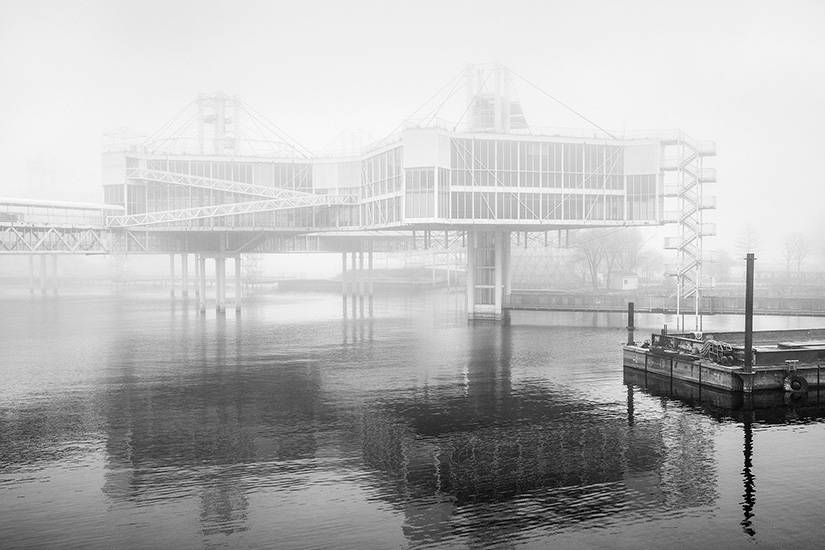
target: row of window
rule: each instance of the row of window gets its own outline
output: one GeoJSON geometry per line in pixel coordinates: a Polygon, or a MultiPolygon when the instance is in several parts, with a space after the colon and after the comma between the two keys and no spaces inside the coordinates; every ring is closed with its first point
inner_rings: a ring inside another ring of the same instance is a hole
{"type": "Polygon", "coordinates": [[[452,138],[451,143],[451,168],[455,170],[478,170],[494,172],[503,171],[516,171],[589,174],[622,174],[624,170],[624,146],[601,144],[563,143],[463,138],[452,138]]]}
{"type": "MultiPolygon", "coordinates": [[[[451,198],[451,219],[493,219],[534,220],[620,221],[624,219],[625,205],[625,198],[620,195],[546,194],[527,193],[453,192],[451,198]]],[[[655,219],[655,209],[644,211],[645,216],[632,219],[655,219]]],[[[642,211],[638,207],[635,211],[642,215],[642,211]]],[[[630,209],[629,202],[626,208],[630,209]]]]}

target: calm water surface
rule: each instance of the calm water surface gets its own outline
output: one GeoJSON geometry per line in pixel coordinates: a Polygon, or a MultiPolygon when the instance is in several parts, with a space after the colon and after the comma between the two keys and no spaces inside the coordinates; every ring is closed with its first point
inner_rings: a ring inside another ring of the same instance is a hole
{"type": "MultiPolygon", "coordinates": [[[[817,392],[801,403],[778,397],[754,410],[726,397],[627,377],[622,368],[623,315],[515,312],[510,325],[466,323],[462,294],[437,293],[377,298],[371,312],[343,310],[340,296],[275,294],[251,299],[240,316],[198,315],[193,305],[152,294],[34,297],[6,292],[0,299],[0,542],[2,548],[609,548],[687,548],[818,547],[825,532],[825,499],[821,498],[825,429],[817,392]]],[[[759,318],[755,328],[825,325],[825,320],[759,318]]],[[[740,328],[740,318],[706,318],[705,329],[740,328]]],[[[676,321],[660,316],[641,317],[636,323],[653,330],[676,321]]]]}

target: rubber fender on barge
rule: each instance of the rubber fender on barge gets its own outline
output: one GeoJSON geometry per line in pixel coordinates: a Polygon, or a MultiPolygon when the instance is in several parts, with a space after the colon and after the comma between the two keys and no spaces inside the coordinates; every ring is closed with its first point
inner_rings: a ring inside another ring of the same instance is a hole
{"type": "Polygon", "coordinates": [[[808,388],[808,383],[806,379],[802,376],[794,374],[786,376],[784,380],[784,391],[789,392],[796,393],[807,392],[808,388]]]}

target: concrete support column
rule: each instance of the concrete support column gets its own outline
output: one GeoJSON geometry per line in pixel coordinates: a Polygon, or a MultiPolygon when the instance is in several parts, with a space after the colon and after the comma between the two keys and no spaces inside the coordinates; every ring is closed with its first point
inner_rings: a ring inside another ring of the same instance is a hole
{"type": "Polygon", "coordinates": [[[204,255],[200,253],[198,260],[198,271],[199,279],[198,283],[199,289],[199,311],[205,314],[206,308],[206,259],[204,255]]]}
{"type": "MultiPolygon", "coordinates": [[[[512,273],[511,250],[511,237],[509,231],[502,231],[502,259],[503,287],[504,303],[509,305],[509,299],[512,289],[512,273]]],[[[525,244],[526,242],[526,235],[525,237],[525,244]]]]}
{"type": "Polygon", "coordinates": [[[352,315],[354,320],[357,316],[358,301],[356,297],[358,290],[358,280],[359,275],[356,268],[357,252],[352,252],[351,260],[352,280],[352,315]]]}
{"type": "Polygon", "coordinates": [[[220,313],[225,313],[225,255],[220,253],[215,259],[216,294],[216,311],[220,313]]]}
{"type": "Polygon", "coordinates": [[[194,259],[194,290],[196,298],[200,298],[200,263],[199,259],[200,255],[196,253],[193,255],[194,259]]]}
{"type": "Polygon", "coordinates": [[[468,230],[466,240],[467,255],[466,274],[466,288],[467,310],[468,319],[474,319],[475,291],[475,266],[476,256],[475,252],[476,240],[474,230],[468,230]]]}
{"type": "Polygon", "coordinates": [[[495,264],[494,269],[495,274],[494,283],[494,314],[496,319],[501,319],[502,307],[503,272],[502,268],[503,248],[503,239],[504,231],[496,231],[494,235],[495,240],[494,259],[495,264]]]}
{"type": "Polygon", "coordinates": [[[58,294],[58,255],[52,255],[53,265],[52,282],[53,288],[53,294],[56,295],[58,294]]]}
{"type": "Polygon", "coordinates": [[[29,288],[30,294],[34,294],[34,255],[30,254],[28,257],[29,261],[29,288]]]}
{"type": "Polygon", "coordinates": [[[242,271],[241,256],[239,253],[235,258],[235,296],[234,294],[236,312],[240,312],[241,308],[242,288],[242,271]]]}
{"type": "Polygon", "coordinates": [[[342,301],[343,313],[346,318],[347,311],[347,257],[346,252],[342,252],[342,272],[341,276],[342,284],[342,301]]]}
{"type": "Polygon", "coordinates": [[[188,289],[189,285],[188,272],[188,253],[184,252],[185,253],[181,253],[181,277],[182,297],[188,297],[188,289]]]}
{"type": "Polygon", "coordinates": [[[342,283],[342,293],[346,298],[347,290],[347,257],[346,252],[342,252],[342,273],[341,277],[342,283]]]}
{"type": "Polygon", "coordinates": [[[175,292],[175,257],[174,253],[169,255],[170,261],[170,293],[174,298],[175,292]]]}
{"type": "Polygon", "coordinates": [[[46,294],[47,290],[47,284],[46,280],[47,272],[46,255],[44,254],[40,256],[40,286],[41,294],[46,294]]]}
{"type": "Polygon", "coordinates": [[[357,257],[357,252],[352,252],[351,260],[352,280],[352,294],[354,298],[357,294],[358,278],[357,267],[356,263],[357,257]]]}
{"type": "Polygon", "coordinates": [[[365,288],[366,285],[364,269],[364,254],[362,250],[359,254],[359,270],[360,274],[359,283],[359,294],[362,298],[366,293],[365,288]]]}
{"type": "Polygon", "coordinates": [[[368,253],[368,293],[370,298],[372,298],[374,290],[373,279],[373,253],[371,249],[371,243],[370,245],[370,249],[368,253]]]}

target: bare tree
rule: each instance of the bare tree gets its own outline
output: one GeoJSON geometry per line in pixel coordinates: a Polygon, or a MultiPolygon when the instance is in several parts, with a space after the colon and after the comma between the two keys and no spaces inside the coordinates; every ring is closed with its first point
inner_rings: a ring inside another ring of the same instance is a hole
{"type": "Polygon", "coordinates": [[[786,266],[786,272],[789,277],[791,270],[791,266],[795,267],[798,275],[801,271],[801,266],[810,254],[811,250],[811,243],[809,238],[805,235],[799,232],[795,232],[784,235],[780,242],[780,254],[786,266]]]}
{"type": "Polygon", "coordinates": [[[638,266],[645,242],[642,233],[636,228],[590,230],[577,232],[571,242],[571,247],[577,250],[579,254],[579,261],[585,265],[593,288],[598,288],[598,278],[600,271],[605,274],[606,288],[610,289],[610,275],[618,270],[632,271],[638,266]]]}
{"type": "Polygon", "coordinates": [[[584,263],[594,289],[598,288],[598,276],[600,267],[605,259],[606,253],[606,243],[605,236],[607,232],[604,230],[589,230],[585,231],[578,231],[571,235],[572,237],[570,246],[578,252],[580,261],[584,263]]]}

